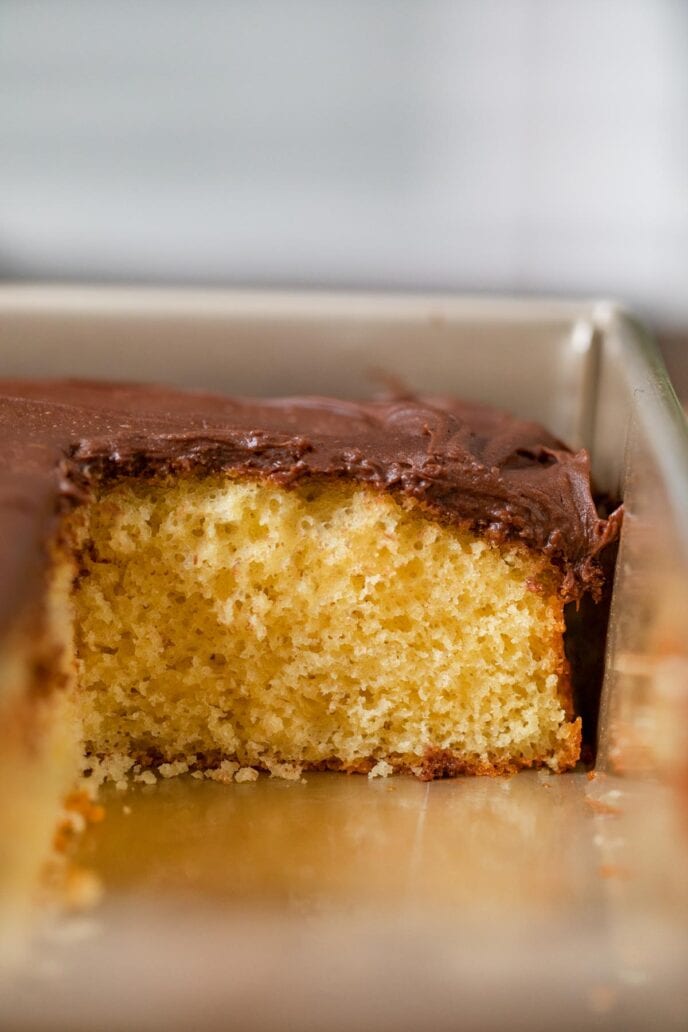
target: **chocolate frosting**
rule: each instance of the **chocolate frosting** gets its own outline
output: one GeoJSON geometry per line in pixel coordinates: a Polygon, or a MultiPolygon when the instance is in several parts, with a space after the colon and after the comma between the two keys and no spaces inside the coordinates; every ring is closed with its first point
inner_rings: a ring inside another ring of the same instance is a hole
{"type": "Polygon", "coordinates": [[[537,423],[519,420],[492,408],[441,397],[398,397],[393,400],[358,402],[312,397],[273,399],[230,398],[152,386],[70,381],[0,381],[0,585],[0,623],[7,623],[42,574],[46,561],[46,546],[65,507],[84,498],[93,484],[125,476],[145,477],[229,471],[270,478],[287,486],[309,478],[345,479],[416,500],[436,517],[471,529],[497,542],[513,540],[546,554],[562,571],[562,597],[569,602],[588,590],[597,595],[601,582],[600,551],[618,535],[622,510],[600,519],[592,497],[588,453],[572,452],[537,423]]]}

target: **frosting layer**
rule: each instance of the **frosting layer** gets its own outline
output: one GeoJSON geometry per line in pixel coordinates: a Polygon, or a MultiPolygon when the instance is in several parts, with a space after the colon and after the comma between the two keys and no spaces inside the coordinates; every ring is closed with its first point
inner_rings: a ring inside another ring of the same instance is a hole
{"type": "Polygon", "coordinates": [[[469,528],[496,542],[514,540],[548,555],[562,571],[562,596],[569,602],[589,591],[596,596],[603,582],[599,554],[619,533],[621,508],[606,519],[599,517],[591,492],[589,458],[585,451],[572,452],[537,423],[520,420],[492,408],[442,397],[402,397],[389,401],[352,402],[326,398],[244,399],[150,386],[70,381],[0,381],[0,585],[0,623],[7,622],[44,567],[47,545],[62,509],[86,496],[92,484],[127,476],[147,477],[224,471],[274,479],[286,485],[308,478],[343,478],[418,501],[435,517],[469,528]]]}

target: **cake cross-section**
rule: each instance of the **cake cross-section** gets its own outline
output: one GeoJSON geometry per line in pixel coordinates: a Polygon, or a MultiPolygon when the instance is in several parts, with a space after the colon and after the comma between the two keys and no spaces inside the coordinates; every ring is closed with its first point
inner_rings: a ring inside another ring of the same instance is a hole
{"type": "Polygon", "coordinates": [[[7,756],[43,755],[46,767],[69,756],[84,771],[121,779],[133,766],[173,772],[252,768],[291,778],[313,769],[436,777],[466,773],[497,774],[543,765],[560,772],[577,763],[581,738],[564,641],[566,604],[603,589],[603,552],[618,534],[621,510],[604,519],[593,502],[587,452],[572,452],[540,426],[486,407],[433,396],[356,403],[322,398],[240,399],[152,387],[72,382],[5,382],[0,385],[3,450],[0,459],[0,621],[6,677],[0,699],[7,756]]]}

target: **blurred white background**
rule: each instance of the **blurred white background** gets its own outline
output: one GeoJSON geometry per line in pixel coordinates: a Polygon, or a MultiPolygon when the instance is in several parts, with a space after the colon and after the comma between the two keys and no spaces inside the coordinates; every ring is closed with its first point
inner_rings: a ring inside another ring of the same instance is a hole
{"type": "Polygon", "coordinates": [[[688,3],[681,0],[115,0],[0,0],[0,276],[28,278],[427,288],[602,294],[621,297],[662,326],[688,325],[688,3]]]}

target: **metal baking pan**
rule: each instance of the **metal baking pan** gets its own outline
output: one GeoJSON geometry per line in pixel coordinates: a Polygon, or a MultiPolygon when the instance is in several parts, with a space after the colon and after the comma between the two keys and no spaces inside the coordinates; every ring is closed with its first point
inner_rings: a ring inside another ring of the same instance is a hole
{"type": "Polygon", "coordinates": [[[3,994],[0,1025],[9,1029],[322,1029],[684,1028],[686,1018],[688,787],[688,432],[654,345],[639,324],[613,304],[428,296],[6,286],[0,289],[0,370],[2,375],[103,377],[164,382],[243,394],[327,393],[343,396],[370,396],[382,370],[419,389],[484,400],[540,420],[569,443],[590,448],[597,486],[625,498],[626,512],[614,590],[596,777],[526,773],[510,779],[470,779],[424,784],[405,778],[378,781],[337,775],[308,775],[300,785],[261,778],[255,784],[226,786],[184,779],[106,793],[107,819],[83,837],[77,862],[95,872],[105,888],[101,903],[88,911],[52,919],[32,949],[30,965],[3,994]]]}

